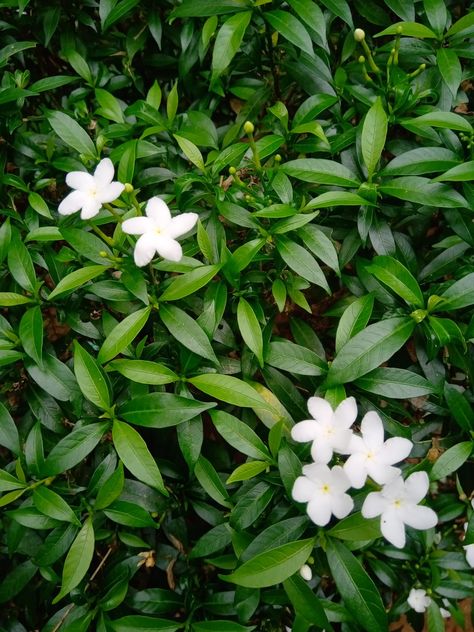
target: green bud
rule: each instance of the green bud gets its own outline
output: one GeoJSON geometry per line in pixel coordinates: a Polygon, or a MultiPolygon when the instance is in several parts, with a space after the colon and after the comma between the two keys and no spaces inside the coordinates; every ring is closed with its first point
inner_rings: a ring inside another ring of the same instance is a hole
{"type": "Polygon", "coordinates": [[[401,35],[403,32],[403,27],[400,25],[399,25],[396,30],[396,34],[401,35]]]}
{"type": "Polygon", "coordinates": [[[365,62],[366,61],[364,56],[362,54],[360,57],[359,55],[358,61],[360,64],[364,64],[365,62]]]}
{"type": "Polygon", "coordinates": [[[99,252],[99,256],[100,256],[104,258],[106,258],[108,255],[109,254],[105,251],[101,251],[99,252]]]}
{"type": "Polygon", "coordinates": [[[125,183],[124,187],[125,187],[124,189],[126,193],[130,193],[133,192],[134,188],[132,184],[128,183],[125,183]]]}
{"type": "Polygon", "coordinates": [[[413,311],[410,315],[416,323],[420,323],[425,319],[428,314],[427,310],[420,309],[416,309],[418,310],[413,311]]]}
{"type": "Polygon", "coordinates": [[[253,123],[249,121],[246,121],[244,124],[243,128],[245,133],[251,135],[249,134],[253,134],[255,128],[254,127],[253,123]]]}
{"type": "Polygon", "coordinates": [[[276,154],[274,158],[275,162],[281,162],[282,158],[280,154],[276,154]]]}
{"type": "Polygon", "coordinates": [[[232,166],[229,169],[229,174],[231,175],[235,175],[236,173],[236,168],[232,166]]]}

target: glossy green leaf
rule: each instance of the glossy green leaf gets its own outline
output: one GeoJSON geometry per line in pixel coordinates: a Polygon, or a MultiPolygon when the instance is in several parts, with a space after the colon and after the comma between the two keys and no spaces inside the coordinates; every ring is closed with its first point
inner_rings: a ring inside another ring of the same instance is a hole
{"type": "Polygon", "coordinates": [[[218,272],[221,266],[217,265],[211,265],[209,266],[200,266],[191,271],[173,279],[170,285],[164,291],[160,298],[161,301],[171,301],[178,300],[192,294],[209,283],[218,272]]]}
{"type": "Polygon", "coordinates": [[[112,621],[110,625],[112,630],[115,632],[136,632],[139,630],[145,632],[175,632],[183,627],[181,624],[164,619],[139,615],[128,615],[112,621]]]}
{"type": "Polygon", "coordinates": [[[249,385],[241,380],[232,376],[207,373],[190,378],[188,381],[199,390],[212,397],[227,403],[242,407],[256,407],[266,409],[270,408],[263,398],[259,395],[257,391],[249,385]]]}
{"type": "Polygon", "coordinates": [[[83,460],[96,446],[99,442],[109,426],[108,422],[100,422],[82,426],[74,430],[68,435],[62,438],[52,449],[45,461],[43,468],[45,474],[49,476],[59,474],[73,467],[83,460]]]}
{"type": "Polygon", "coordinates": [[[63,498],[49,488],[44,486],[40,486],[33,491],[33,502],[36,508],[42,513],[54,519],[71,523],[80,526],[81,524],[73,510],[63,498]]]}
{"type": "Polygon", "coordinates": [[[49,123],[60,139],[79,153],[84,155],[88,158],[94,159],[97,154],[95,146],[92,140],[85,130],[72,118],[64,112],[56,111],[49,114],[48,119],[49,123]]]}
{"type": "Polygon", "coordinates": [[[370,181],[377,167],[385,144],[388,127],[388,122],[387,115],[383,107],[382,102],[379,96],[369,110],[364,120],[361,138],[361,149],[364,162],[368,172],[369,180],[370,181]]]}
{"type": "Polygon", "coordinates": [[[420,308],[424,307],[424,302],[423,295],[417,281],[406,267],[396,259],[390,256],[377,256],[366,269],[387,286],[410,305],[420,308]]]}
{"type": "Polygon", "coordinates": [[[219,433],[227,443],[240,452],[254,459],[268,460],[270,455],[265,444],[252,428],[232,415],[223,411],[218,410],[210,411],[210,416],[215,427],[219,433]]]}
{"type": "Polygon", "coordinates": [[[166,496],[168,496],[168,492],[164,486],[163,480],[159,469],[144,440],[136,430],[127,424],[118,420],[114,420],[112,430],[112,436],[115,448],[121,460],[127,469],[139,480],[152,487],[166,496]]]}
{"type": "Polygon", "coordinates": [[[388,35],[396,35],[401,31],[402,37],[412,37],[421,39],[426,38],[431,38],[436,39],[437,37],[433,31],[423,24],[412,22],[397,22],[388,27],[374,36],[376,37],[380,37],[388,35]]]}
{"type": "Polygon", "coordinates": [[[284,589],[294,608],[296,613],[302,617],[311,624],[318,626],[329,631],[334,629],[329,621],[322,605],[319,599],[308,585],[309,584],[296,574],[286,579],[283,583],[284,589]]]}
{"type": "Polygon", "coordinates": [[[98,265],[92,265],[80,269],[70,273],[60,280],[59,282],[49,295],[48,300],[52,300],[61,295],[67,292],[70,292],[82,286],[88,282],[104,273],[108,266],[98,265]]]}
{"type": "Polygon", "coordinates": [[[215,406],[214,402],[200,402],[188,397],[183,397],[168,393],[164,393],[156,392],[134,398],[122,405],[119,409],[120,416],[126,420],[137,425],[148,427],[159,428],[174,426],[194,418],[203,412],[215,406]]]}
{"type": "Polygon", "coordinates": [[[280,169],[287,175],[303,181],[318,184],[324,184],[345,187],[358,187],[359,183],[357,176],[344,166],[337,162],[323,159],[306,158],[304,159],[298,159],[287,162],[281,165],[280,169]]]}
{"type": "Polygon", "coordinates": [[[102,364],[114,358],[126,348],[136,337],[147,323],[151,310],[149,306],[130,314],[115,326],[104,341],[100,349],[96,360],[102,364]]]}
{"type": "Polygon", "coordinates": [[[464,308],[474,304],[474,273],[470,273],[459,280],[454,282],[451,286],[440,295],[442,301],[438,303],[433,311],[450,311],[464,308]]]}
{"type": "Polygon", "coordinates": [[[326,551],[329,565],[337,587],[344,600],[344,605],[363,629],[369,632],[386,632],[388,626],[386,612],[379,591],[357,558],[341,543],[333,539],[328,539],[326,551]]]}
{"type": "Polygon", "coordinates": [[[285,263],[295,272],[305,279],[318,286],[323,288],[330,295],[330,289],[324,274],[319,265],[312,255],[304,248],[295,242],[285,237],[279,236],[276,243],[278,251],[285,263]]]}
{"type": "Polygon", "coordinates": [[[329,369],[326,381],[328,386],[347,383],[354,380],[366,374],[386,361],[403,346],[411,335],[416,323],[409,317],[393,317],[373,324],[358,333],[345,344],[337,354],[329,369]]]}
{"type": "Polygon", "coordinates": [[[437,65],[440,73],[444,81],[455,99],[462,79],[462,68],[458,56],[455,51],[449,48],[440,47],[436,54],[437,65]]]}
{"type": "Polygon", "coordinates": [[[74,371],[77,381],[82,392],[87,399],[100,408],[107,410],[111,407],[112,397],[110,385],[107,377],[101,366],[96,362],[95,358],[88,353],[76,340],[74,346],[74,371]]]}
{"type": "Polygon", "coordinates": [[[214,77],[219,77],[228,67],[240,47],[252,15],[252,11],[243,11],[236,14],[226,19],[217,33],[213,51],[211,68],[214,77]]]}
{"type": "Polygon", "coordinates": [[[173,371],[160,363],[146,360],[137,360],[117,359],[110,362],[107,366],[107,371],[116,371],[125,377],[131,380],[142,384],[161,385],[175,382],[179,380],[179,376],[173,371]]]}
{"type": "Polygon", "coordinates": [[[230,503],[228,495],[220,478],[212,463],[201,455],[195,464],[194,473],[197,479],[203,488],[212,499],[219,504],[225,507],[229,507],[230,503]]]}
{"type": "Polygon", "coordinates": [[[453,446],[441,454],[439,458],[434,463],[430,473],[430,480],[436,481],[445,477],[451,474],[462,466],[469,457],[473,449],[473,441],[464,441],[453,446]]]}
{"type": "Polygon", "coordinates": [[[13,419],[4,404],[0,402],[0,445],[8,449],[16,455],[20,453],[19,433],[16,425],[13,419]]]}
{"type": "Polygon", "coordinates": [[[196,354],[209,360],[214,363],[218,364],[218,361],[207,336],[203,330],[197,322],[183,310],[174,305],[162,304],[159,311],[159,315],[163,323],[173,337],[189,350],[196,354]]]}
{"type": "Polygon", "coordinates": [[[71,592],[84,578],[88,570],[93,558],[95,541],[92,520],[91,517],[87,518],[75,539],[67,555],[64,563],[60,593],[54,598],[52,603],[56,603],[71,592]]]}
{"type": "Polygon", "coordinates": [[[265,18],[276,32],[280,34],[298,48],[310,55],[314,55],[311,39],[304,25],[294,16],[289,12],[278,9],[264,12],[265,18]]]}
{"type": "Polygon", "coordinates": [[[369,392],[385,397],[396,399],[405,399],[427,395],[434,393],[436,390],[427,379],[413,372],[405,369],[397,368],[380,367],[355,380],[355,385],[360,388],[369,392]]]}
{"type": "Polygon", "coordinates": [[[296,573],[307,560],[314,546],[314,538],[288,543],[261,553],[244,563],[229,575],[221,576],[225,581],[250,588],[260,588],[274,586],[284,581],[296,573]]]}
{"type": "Polygon", "coordinates": [[[242,297],[240,297],[237,309],[237,322],[242,337],[245,343],[255,355],[260,365],[263,366],[263,338],[259,322],[251,305],[242,297]]]}

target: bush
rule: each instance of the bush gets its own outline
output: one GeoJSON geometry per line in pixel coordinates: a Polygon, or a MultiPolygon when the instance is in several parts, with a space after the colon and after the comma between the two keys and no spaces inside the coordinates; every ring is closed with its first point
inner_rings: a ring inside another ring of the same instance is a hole
{"type": "Polygon", "coordinates": [[[473,594],[474,514],[472,507],[474,281],[472,67],[474,16],[462,3],[314,0],[111,0],[45,3],[38,0],[4,0],[1,39],[1,109],[0,346],[0,490],[3,579],[0,584],[1,630],[58,632],[147,630],[205,632],[336,630],[382,632],[405,613],[416,629],[443,630],[446,616],[464,621],[459,602],[473,594]]]}

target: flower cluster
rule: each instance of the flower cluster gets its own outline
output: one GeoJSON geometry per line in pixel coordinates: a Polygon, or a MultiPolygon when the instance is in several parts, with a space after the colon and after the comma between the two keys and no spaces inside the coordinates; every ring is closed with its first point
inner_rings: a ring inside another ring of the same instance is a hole
{"type": "Polygon", "coordinates": [[[436,526],[438,515],[431,509],[419,504],[428,491],[429,481],[426,472],[422,471],[413,473],[404,481],[400,469],[394,465],[407,458],[413,446],[412,442],[405,438],[395,437],[385,440],[383,424],[378,414],[372,411],[367,413],[362,420],[359,435],[355,434],[351,427],[357,418],[357,404],[353,397],[343,400],[334,411],[327,401],[318,397],[311,397],[308,402],[308,410],[313,418],[297,423],[292,430],[292,438],[299,442],[312,442],[311,453],[314,462],[303,467],[303,475],[296,479],[292,492],[295,501],[307,503],[307,512],[312,521],[321,527],[328,524],[332,515],[340,519],[345,517],[352,511],[354,503],[347,491],[350,487],[361,489],[368,478],[382,486],[381,490],[369,493],[362,506],[362,514],[366,519],[381,516],[381,532],[388,541],[398,548],[403,548],[405,544],[405,525],[423,530],[436,526]],[[328,466],[335,452],[348,457],[343,465],[328,466]]]}
{"type": "MultiPolygon", "coordinates": [[[[194,213],[184,213],[172,218],[169,208],[163,200],[157,197],[152,197],[148,202],[145,209],[146,217],[139,216],[127,219],[122,222],[122,231],[128,234],[140,235],[134,250],[134,259],[137,266],[142,267],[151,262],[156,253],[166,259],[173,261],[179,261],[182,257],[182,250],[177,238],[182,236],[191,230],[198,220],[198,215],[194,213]]],[[[104,158],[97,166],[93,175],[82,171],[69,172],[66,177],[66,183],[73,189],[59,205],[58,212],[63,215],[69,215],[80,210],[82,219],[87,220],[92,218],[98,214],[104,204],[109,204],[118,198],[129,185],[114,181],[114,168],[110,158],[104,158]]]]}

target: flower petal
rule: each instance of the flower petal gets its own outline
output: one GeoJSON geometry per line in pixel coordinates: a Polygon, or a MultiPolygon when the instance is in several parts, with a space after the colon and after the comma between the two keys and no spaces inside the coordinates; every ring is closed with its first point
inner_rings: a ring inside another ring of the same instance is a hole
{"type": "Polygon", "coordinates": [[[410,475],[405,482],[405,494],[408,499],[415,504],[418,504],[425,496],[429,487],[429,479],[426,471],[419,471],[410,475]]]}
{"type": "Polygon", "coordinates": [[[405,524],[415,529],[424,530],[434,527],[438,522],[438,518],[436,512],[430,508],[425,506],[409,506],[401,512],[401,517],[405,524]]]}
{"type": "Polygon", "coordinates": [[[155,196],[150,199],[147,204],[145,211],[147,216],[154,222],[155,226],[163,229],[168,227],[171,222],[171,214],[169,209],[165,202],[160,198],[155,196]]]}
{"type": "Polygon", "coordinates": [[[352,487],[359,489],[364,485],[367,477],[367,472],[365,464],[366,459],[362,454],[358,453],[359,454],[352,454],[347,460],[344,465],[344,469],[352,487]]]}
{"type": "Polygon", "coordinates": [[[318,494],[316,498],[315,496],[308,504],[307,509],[307,513],[311,520],[319,526],[325,526],[330,520],[332,514],[330,496],[318,494]]]}
{"type": "Polygon", "coordinates": [[[344,493],[340,495],[332,496],[332,514],[339,519],[346,517],[352,510],[354,506],[354,501],[349,495],[344,493]]]}
{"type": "Polygon", "coordinates": [[[137,266],[142,267],[150,263],[155,255],[156,251],[156,240],[154,234],[150,233],[144,233],[138,240],[135,246],[134,255],[134,260],[137,266]]]}
{"type": "Polygon", "coordinates": [[[316,488],[314,483],[304,476],[299,476],[295,481],[292,491],[292,496],[295,501],[300,502],[308,502],[313,498],[316,488]]]}
{"type": "Polygon", "coordinates": [[[88,199],[87,195],[81,191],[75,190],[67,195],[60,204],[58,208],[58,212],[63,215],[69,215],[80,210],[88,199]]]}
{"type": "Polygon", "coordinates": [[[400,469],[384,463],[381,463],[375,460],[369,460],[366,464],[367,472],[370,477],[376,482],[382,485],[389,483],[401,474],[400,469]]]}
{"type": "Polygon", "coordinates": [[[309,463],[311,464],[304,465],[302,469],[304,475],[312,481],[319,483],[324,482],[329,482],[331,476],[331,472],[328,466],[324,464],[318,463],[309,463]]]}
{"type": "Polygon", "coordinates": [[[86,220],[90,219],[98,214],[102,206],[102,204],[94,198],[88,197],[82,207],[81,215],[81,219],[86,220]]]}
{"type": "Polygon", "coordinates": [[[299,422],[292,427],[291,431],[291,435],[294,440],[298,442],[305,442],[312,441],[317,437],[318,424],[313,420],[306,420],[299,422]]]}
{"type": "Polygon", "coordinates": [[[74,189],[86,192],[96,188],[96,184],[93,176],[88,173],[84,171],[74,171],[66,174],[66,184],[70,187],[74,189]]]}
{"type": "Polygon", "coordinates": [[[308,399],[307,405],[308,409],[312,417],[318,421],[328,424],[331,423],[333,415],[333,411],[328,401],[322,398],[318,397],[312,397],[308,399]]]}
{"type": "Polygon", "coordinates": [[[387,506],[388,502],[383,496],[381,492],[371,492],[366,497],[361,510],[362,516],[365,518],[373,518],[383,513],[387,506]]]}
{"type": "Polygon", "coordinates": [[[379,450],[382,446],[384,442],[384,429],[382,421],[379,416],[375,411],[369,411],[362,420],[361,425],[361,433],[362,433],[364,442],[370,450],[379,450]]]}
{"type": "Polygon", "coordinates": [[[381,523],[381,531],[386,540],[398,548],[403,548],[406,540],[404,524],[397,512],[388,510],[382,514],[381,523]]]}
{"type": "Polygon", "coordinates": [[[333,449],[331,445],[321,440],[320,441],[316,440],[317,441],[313,441],[311,448],[311,455],[316,464],[327,464],[331,459],[333,455],[333,449]]]}
{"type": "Polygon", "coordinates": [[[351,486],[350,481],[342,466],[336,465],[331,470],[331,486],[336,492],[340,493],[345,491],[351,486]]]}
{"type": "Polygon", "coordinates": [[[181,236],[185,234],[191,230],[195,225],[199,217],[197,213],[184,213],[171,219],[171,223],[168,228],[168,235],[172,238],[176,238],[181,236]]]}
{"type": "Polygon", "coordinates": [[[102,204],[113,202],[115,200],[120,196],[123,191],[125,187],[122,183],[118,182],[113,182],[98,190],[96,197],[102,204]]]}
{"type": "Polygon", "coordinates": [[[353,424],[357,417],[357,405],[356,401],[354,397],[350,397],[345,399],[339,404],[334,413],[333,424],[340,427],[349,428],[353,424]]]}
{"type": "Polygon", "coordinates": [[[105,187],[111,183],[113,179],[114,175],[114,167],[112,161],[108,158],[103,158],[99,163],[96,168],[94,172],[94,179],[95,179],[97,188],[101,188],[105,187]]]}
{"type": "Polygon", "coordinates": [[[148,232],[152,232],[154,228],[153,222],[147,217],[134,217],[123,221],[121,228],[123,232],[128,233],[126,234],[142,235],[148,232]]]}
{"type": "Polygon", "coordinates": [[[463,547],[465,551],[466,559],[467,563],[472,567],[474,568],[474,544],[469,544],[471,545],[466,545],[463,547]]]}
{"type": "Polygon", "coordinates": [[[380,461],[391,465],[399,462],[405,459],[410,454],[413,444],[411,441],[405,438],[397,437],[393,437],[386,440],[378,455],[380,461]]]}
{"type": "Polygon", "coordinates": [[[181,260],[182,256],[182,249],[180,245],[176,240],[172,239],[167,236],[163,235],[156,235],[155,239],[156,247],[159,255],[165,259],[176,262],[181,260]]]}

